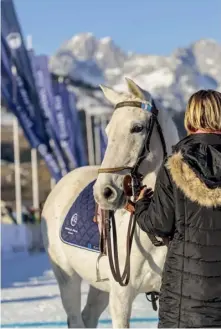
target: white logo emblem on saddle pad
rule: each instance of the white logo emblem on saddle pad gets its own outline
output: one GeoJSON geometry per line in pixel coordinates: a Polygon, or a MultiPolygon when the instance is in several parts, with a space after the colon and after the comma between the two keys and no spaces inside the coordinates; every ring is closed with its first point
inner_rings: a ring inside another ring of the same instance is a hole
{"type": "Polygon", "coordinates": [[[73,227],[76,226],[78,219],[78,215],[76,212],[71,218],[70,222],[73,227]]]}

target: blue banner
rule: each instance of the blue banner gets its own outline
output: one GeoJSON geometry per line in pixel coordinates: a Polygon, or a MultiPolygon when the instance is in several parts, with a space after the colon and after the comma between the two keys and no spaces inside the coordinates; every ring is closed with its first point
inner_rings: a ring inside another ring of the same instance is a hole
{"type": "Polygon", "coordinates": [[[58,81],[57,79],[53,79],[52,83],[54,96],[55,100],[55,108],[57,117],[57,121],[59,124],[59,129],[61,144],[64,150],[66,155],[69,159],[70,163],[72,163],[74,167],[79,166],[83,166],[87,164],[85,148],[83,142],[81,129],[76,107],[76,100],[74,94],[68,90],[66,83],[62,81],[58,81]]]}
{"type": "MultiPolygon", "coordinates": [[[[46,162],[50,172],[53,178],[57,181],[61,178],[61,174],[60,169],[54,156],[49,147],[36,133],[35,128],[35,124],[26,109],[26,106],[24,101],[25,97],[21,93],[21,89],[17,82],[17,77],[12,75],[8,69],[8,63],[4,63],[5,56],[2,56],[1,61],[1,66],[2,82],[1,86],[2,96],[3,101],[9,110],[10,110],[14,113],[23,129],[25,135],[32,147],[37,148],[39,152],[42,156],[46,162]]],[[[4,52],[4,48],[2,43],[2,55],[4,52]]],[[[24,94],[25,96],[25,90],[23,90],[24,94]]]]}
{"type": "Polygon", "coordinates": [[[4,0],[1,2],[2,16],[2,32],[1,36],[2,54],[1,61],[3,81],[2,82],[2,96],[4,101],[7,106],[17,117],[31,146],[37,148],[39,152],[45,160],[53,178],[57,181],[61,178],[61,172],[56,159],[49,144],[49,137],[45,128],[44,119],[37,92],[30,62],[23,40],[21,30],[16,15],[12,0],[4,0]]]}
{"type": "Polygon", "coordinates": [[[56,80],[58,79],[52,79],[52,85],[54,100],[54,106],[58,127],[59,139],[63,150],[65,154],[69,161],[69,166],[73,169],[79,166],[76,156],[75,143],[75,126],[73,126],[71,115],[70,110],[69,112],[68,95],[67,90],[65,84],[61,81],[56,80]]]}
{"type": "Polygon", "coordinates": [[[76,97],[74,93],[70,90],[70,87],[66,86],[69,97],[69,103],[68,101],[69,106],[69,110],[71,115],[73,127],[74,127],[75,145],[76,154],[76,158],[78,162],[78,166],[83,166],[87,165],[87,158],[86,151],[83,139],[81,126],[76,105],[76,97]]]}
{"type": "Polygon", "coordinates": [[[68,160],[63,152],[59,138],[59,134],[58,132],[59,128],[58,123],[56,117],[54,100],[54,96],[52,92],[51,80],[51,76],[48,67],[48,60],[47,56],[43,55],[39,56],[35,56],[33,51],[29,51],[29,56],[31,60],[34,77],[35,77],[36,85],[42,109],[43,109],[43,114],[45,125],[47,132],[50,137],[50,144],[58,161],[59,165],[61,169],[62,175],[65,175],[69,170],[68,160]]]}
{"type": "Polygon", "coordinates": [[[36,121],[36,131],[40,135],[45,139],[47,139],[42,115],[41,111],[34,109],[39,107],[39,100],[36,91],[35,83],[27,51],[26,50],[21,30],[16,14],[12,0],[1,0],[2,19],[1,26],[2,27],[1,32],[3,39],[6,43],[8,47],[8,59],[10,67],[11,64],[15,65],[18,75],[22,81],[25,90],[28,91],[29,97],[31,101],[29,107],[26,109],[29,111],[29,115],[36,121]]]}

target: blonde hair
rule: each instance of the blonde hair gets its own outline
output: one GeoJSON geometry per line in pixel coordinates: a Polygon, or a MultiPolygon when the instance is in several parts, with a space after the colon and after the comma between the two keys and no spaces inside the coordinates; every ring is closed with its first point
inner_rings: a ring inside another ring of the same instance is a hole
{"type": "Polygon", "coordinates": [[[211,90],[200,90],[192,95],[189,100],[185,114],[184,123],[186,130],[190,134],[198,130],[211,131],[221,131],[221,93],[217,91],[211,90]]]}

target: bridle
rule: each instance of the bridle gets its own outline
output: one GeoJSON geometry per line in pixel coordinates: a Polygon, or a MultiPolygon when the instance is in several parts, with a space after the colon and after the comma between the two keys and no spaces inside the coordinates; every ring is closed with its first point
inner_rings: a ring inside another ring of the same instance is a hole
{"type": "Polygon", "coordinates": [[[151,114],[148,127],[146,127],[146,132],[147,132],[143,147],[142,148],[140,153],[133,167],[128,166],[124,166],[112,168],[100,168],[97,173],[115,173],[120,172],[125,170],[129,170],[132,177],[136,179],[137,178],[141,179],[144,177],[139,173],[139,169],[140,165],[144,159],[150,152],[150,142],[154,127],[156,125],[157,130],[159,134],[163,150],[163,156],[166,157],[167,155],[166,145],[162,130],[157,117],[158,117],[158,110],[155,105],[154,101],[152,101],[152,104],[148,102],[130,101],[122,101],[124,102],[120,102],[115,106],[115,110],[119,108],[126,107],[137,107],[147,111],[151,114]]]}
{"type": "MultiPolygon", "coordinates": [[[[121,286],[125,286],[129,283],[130,275],[130,256],[133,237],[136,225],[134,210],[131,211],[131,212],[127,235],[126,258],[124,269],[122,275],[120,272],[117,243],[116,225],[114,211],[102,210],[101,215],[102,228],[101,235],[101,252],[100,256],[106,254],[105,241],[107,242],[107,247],[109,262],[112,274],[114,278],[121,286]],[[112,246],[110,229],[112,228],[113,244],[112,246]]],[[[146,132],[147,132],[143,147],[142,147],[134,166],[124,166],[112,168],[100,168],[97,173],[118,173],[125,170],[129,171],[131,177],[132,195],[136,201],[137,194],[140,189],[143,176],[139,171],[139,168],[142,162],[150,152],[150,142],[154,127],[156,126],[161,142],[164,157],[167,157],[166,145],[162,130],[158,120],[158,111],[153,100],[152,104],[148,102],[130,101],[124,101],[119,103],[115,106],[115,110],[126,106],[129,107],[137,107],[149,112],[151,114],[148,127],[146,127],[146,132]]],[[[149,235],[150,239],[155,246],[160,246],[165,245],[165,241],[159,241],[154,235],[149,235]]],[[[124,188],[124,192],[126,195],[126,188],[124,188]]]]}

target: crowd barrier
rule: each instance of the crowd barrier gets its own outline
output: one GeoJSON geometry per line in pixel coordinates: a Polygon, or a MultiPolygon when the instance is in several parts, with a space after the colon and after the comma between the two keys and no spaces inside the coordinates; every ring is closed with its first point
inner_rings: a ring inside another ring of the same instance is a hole
{"type": "Polygon", "coordinates": [[[27,251],[31,251],[43,249],[42,237],[41,234],[40,224],[23,224],[19,225],[11,224],[7,224],[1,223],[1,252],[12,252],[27,251]]]}

